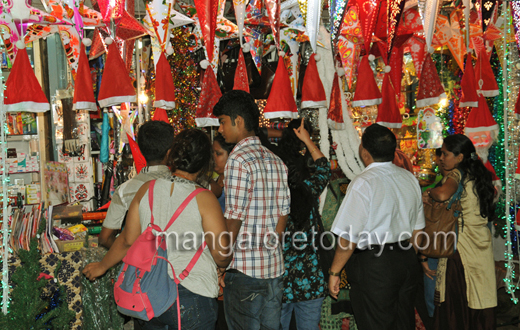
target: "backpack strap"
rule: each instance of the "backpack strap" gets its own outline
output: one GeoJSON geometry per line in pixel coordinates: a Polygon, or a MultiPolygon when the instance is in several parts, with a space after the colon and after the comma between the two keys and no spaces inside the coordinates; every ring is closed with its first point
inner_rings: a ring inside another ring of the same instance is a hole
{"type": "Polygon", "coordinates": [[[153,193],[154,187],[156,180],[155,180],[150,181],[150,182],[148,194],[149,203],[151,215],[151,220],[150,220],[152,225],[154,224],[153,207],[153,193]]]}
{"type": "Polygon", "coordinates": [[[197,188],[191,193],[185,199],[174,213],[166,226],[162,231],[166,231],[176,220],[193,198],[201,192],[206,190],[208,189],[202,188],[197,188]]]}

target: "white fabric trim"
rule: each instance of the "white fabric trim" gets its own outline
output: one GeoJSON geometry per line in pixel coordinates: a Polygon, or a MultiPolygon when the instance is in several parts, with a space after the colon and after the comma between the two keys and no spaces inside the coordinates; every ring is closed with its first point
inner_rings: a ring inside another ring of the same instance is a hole
{"type": "Polygon", "coordinates": [[[378,99],[374,99],[356,100],[352,101],[352,107],[362,107],[367,106],[378,105],[382,103],[382,98],[376,98],[378,99]]]}
{"type": "Polygon", "coordinates": [[[201,118],[195,118],[195,121],[198,127],[204,127],[215,126],[219,126],[220,124],[218,120],[218,118],[203,117],[201,118]]]}
{"type": "Polygon", "coordinates": [[[135,103],[136,101],[136,96],[137,95],[133,94],[132,95],[120,96],[114,96],[103,99],[98,99],[98,101],[100,105],[100,107],[104,108],[107,107],[121,104],[127,102],[131,102],[135,103]]]}
{"type": "Polygon", "coordinates": [[[475,102],[469,101],[467,102],[461,102],[459,105],[459,107],[478,107],[478,101],[473,101],[475,102]]]}
{"type": "Polygon", "coordinates": [[[467,132],[479,132],[486,131],[499,130],[498,124],[495,124],[490,126],[472,127],[468,127],[466,126],[464,131],[467,132]]]}
{"type": "Polygon", "coordinates": [[[50,110],[50,104],[48,103],[41,103],[29,101],[23,101],[25,102],[21,102],[10,104],[6,104],[4,105],[6,113],[7,112],[18,112],[22,111],[27,112],[45,112],[49,110],[50,110]]]}
{"type": "Polygon", "coordinates": [[[265,113],[264,111],[264,118],[269,119],[284,118],[288,118],[293,119],[298,118],[298,112],[286,111],[279,111],[275,112],[269,112],[265,113]]]}
{"type": "MultiPolygon", "coordinates": [[[[318,116],[319,121],[318,123],[320,131],[320,149],[326,158],[330,161],[330,147],[329,134],[329,130],[327,122],[328,110],[327,108],[319,108],[319,118],[318,116]]],[[[322,213],[324,206],[328,188],[325,188],[320,197],[320,214],[322,213]]]]}
{"type": "Polygon", "coordinates": [[[176,105],[175,101],[159,100],[155,100],[153,104],[153,107],[158,108],[162,108],[166,110],[172,110],[174,109],[176,105]]]}
{"type": "Polygon", "coordinates": [[[332,130],[344,130],[346,126],[345,125],[344,123],[340,123],[336,122],[331,119],[327,119],[328,127],[332,130]]]}
{"type": "Polygon", "coordinates": [[[446,98],[446,95],[447,94],[443,93],[438,96],[417,100],[416,103],[417,108],[420,108],[432,105],[439,103],[439,100],[442,98],[446,98]]]}
{"type": "Polygon", "coordinates": [[[77,102],[73,104],[73,110],[84,110],[95,111],[97,110],[97,106],[95,102],[90,102],[84,101],[86,102],[77,102]]]}
{"type": "Polygon", "coordinates": [[[325,100],[317,101],[311,100],[307,100],[309,101],[305,101],[301,102],[301,109],[314,108],[327,107],[327,101],[325,100]]]}
{"type": "Polygon", "coordinates": [[[400,128],[402,127],[402,123],[383,122],[381,121],[379,122],[375,122],[378,124],[384,126],[388,128],[400,128]]]}
{"type": "Polygon", "coordinates": [[[494,97],[500,94],[498,90],[477,90],[477,93],[480,93],[482,96],[487,97],[494,97]]]}

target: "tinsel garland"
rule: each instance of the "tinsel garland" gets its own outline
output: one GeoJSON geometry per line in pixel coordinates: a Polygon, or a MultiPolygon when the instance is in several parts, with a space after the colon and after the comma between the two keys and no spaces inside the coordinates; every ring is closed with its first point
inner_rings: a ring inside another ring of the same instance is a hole
{"type": "Polygon", "coordinates": [[[172,30],[171,39],[170,39],[174,52],[168,59],[174,80],[176,101],[176,108],[168,112],[169,118],[175,129],[175,135],[186,128],[196,127],[195,116],[197,104],[200,93],[199,89],[200,85],[200,73],[196,71],[198,63],[196,62],[193,47],[194,39],[188,27],[179,27],[172,30]]]}
{"type": "MultiPolygon", "coordinates": [[[[329,131],[327,119],[328,109],[322,106],[319,110],[319,121],[318,123],[320,131],[320,149],[326,158],[330,160],[330,150],[329,131]]],[[[328,188],[325,188],[320,198],[320,215],[322,211],[325,203],[328,188]]]]}

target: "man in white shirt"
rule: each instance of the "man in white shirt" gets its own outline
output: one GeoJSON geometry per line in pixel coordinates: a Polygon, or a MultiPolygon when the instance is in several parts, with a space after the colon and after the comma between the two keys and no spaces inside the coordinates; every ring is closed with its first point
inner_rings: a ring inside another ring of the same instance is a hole
{"type": "Polygon", "coordinates": [[[331,229],[333,233],[339,236],[335,256],[329,272],[329,290],[332,297],[336,298],[339,292],[340,272],[347,264],[347,278],[351,286],[350,297],[357,326],[360,330],[387,329],[406,330],[415,328],[414,313],[414,302],[417,281],[421,278],[415,251],[411,244],[417,246],[416,237],[425,225],[420,186],[417,179],[408,171],[392,164],[396,147],[396,136],[387,128],[377,124],[373,124],[365,130],[359,150],[360,156],[366,167],[350,184],[331,229]]]}

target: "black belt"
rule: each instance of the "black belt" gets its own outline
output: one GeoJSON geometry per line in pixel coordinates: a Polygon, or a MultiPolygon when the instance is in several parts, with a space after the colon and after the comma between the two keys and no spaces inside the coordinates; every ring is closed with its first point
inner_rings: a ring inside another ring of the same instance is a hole
{"type": "Polygon", "coordinates": [[[235,269],[230,269],[226,270],[226,273],[241,273],[239,270],[235,269]]]}
{"type": "Polygon", "coordinates": [[[357,249],[357,247],[354,251],[354,254],[370,251],[380,252],[382,248],[385,251],[406,251],[412,248],[411,244],[409,239],[398,242],[390,243],[386,243],[383,245],[370,245],[364,249],[357,249]]]}

